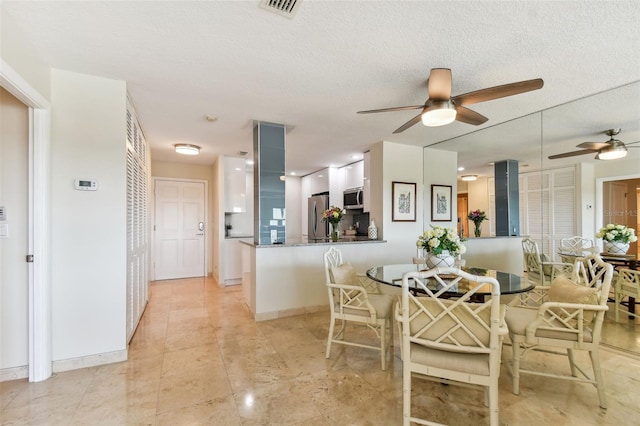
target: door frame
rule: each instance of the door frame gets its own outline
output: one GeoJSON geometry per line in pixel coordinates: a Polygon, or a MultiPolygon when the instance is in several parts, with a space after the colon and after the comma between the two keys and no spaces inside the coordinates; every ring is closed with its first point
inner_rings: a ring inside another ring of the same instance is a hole
{"type": "Polygon", "coordinates": [[[150,274],[150,281],[155,281],[155,245],[156,235],[155,231],[156,221],[155,191],[156,187],[156,181],[160,180],[177,182],[204,183],[204,217],[205,227],[204,260],[204,277],[208,277],[208,265],[209,257],[208,257],[211,234],[209,231],[208,194],[208,181],[199,179],[174,178],[158,176],[152,176],[152,188],[150,201],[152,206],[151,211],[151,238],[150,257],[151,261],[150,274]]]}
{"type": "Polygon", "coordinates": [[[28,224],[28,254],[34,255],[34,263],[28,263],[28,305],[29,353],[28,376],[30,382],[44,381],[52,375],[51,285],[50,246],[50,171],[50,120],[51,114],[50,103],[18,73],[2,59],[0,59],[0,85],[29,108],[28,209],[29,213],[28,224]]]}

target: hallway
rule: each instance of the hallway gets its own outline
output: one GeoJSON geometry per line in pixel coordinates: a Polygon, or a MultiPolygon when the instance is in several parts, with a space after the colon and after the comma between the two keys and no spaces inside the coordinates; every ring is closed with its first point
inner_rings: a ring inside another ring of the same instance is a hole
{"type": "MultiPolygon", "coordinates": [[[[241,286],[219,288],[214,280],[198,278],[155,282],[150,285],[150,302],[132,341],[127,362],[58,373],[45,382],[30,384],[25,380],[0,383],[0,424],[5,425],[256,425],[385,425],[402,424],[402,366],[398,345],[387,372],[379,370],[379,358],[376,352],[357,348],[334,347],[329,361],[324,358],[329,313],[323,312],[258,323],[254,322],[241,300],[241,286]]],[[[622,425],[635,423],[640,413],[640,360],[608,350],[601,350],[609,408],[605,410],[598,408],[596,391],[592,386],[531,376],[521,378],[521,396],[511,394],[511,378],[504,364],[500,381],[500,423],[517,425],[552,424],[601,424],[622,425]]],[[[414,389],[422,391],[414,400],[414,410],[424,413],[427,406],[430,418],[451,424],[488,424],[488,411],[483,405],[483,392],[454,386],[444,386],[414,379],[414,389]]],[[[532,356],[539,363],[548,363],[549,355],[532,356]]],[[[558,369],[568,370],[566,359],[559,358],[558,369]]],[[[506,361],[511,355],[506,347],[502,356],[506,361]]]]}

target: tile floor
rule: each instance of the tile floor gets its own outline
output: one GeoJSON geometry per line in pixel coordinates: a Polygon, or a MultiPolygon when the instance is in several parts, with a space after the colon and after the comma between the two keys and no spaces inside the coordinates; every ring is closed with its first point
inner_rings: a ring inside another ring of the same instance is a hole
{"type": "MultiPolygon", "coordinates": [[[[132,341],[127,362],[60,373],[41,383],[29,383],[25,380],[0,383],[0,425],[197,425],[400,425],[402,418],[402,381],[398,345],[388,371],[380,371],[377,353],[363,349],[339,346],[334,348],[330,359],[323,358],[328,327],[328,311],[255,324],[242,302],[240,286],[220,289],[210,278],[154,282],[150,288],[150,302],[132,341]]],[[[526,375],[521,380],[521,396],[511,394],[511,380],[504,364],[500,381],[500,423],[512,425],[584,425],[599,424],[622,425],[638,424],[640,412],[640,357],[603,349],[601,354],[607,388],[609,409],[598,408],[596,390],[588,385],[526,375]]],[[[414,379],[414,410],[438,421],[454,425],[488,424],[488,414],[480,391],[414,379]]],[[[537,353],[529,360],[557,370],[568,370],[566,359],[537,353]]],[[[507,347],[502,354],[506,362],[511,356],[507,347]]]]}

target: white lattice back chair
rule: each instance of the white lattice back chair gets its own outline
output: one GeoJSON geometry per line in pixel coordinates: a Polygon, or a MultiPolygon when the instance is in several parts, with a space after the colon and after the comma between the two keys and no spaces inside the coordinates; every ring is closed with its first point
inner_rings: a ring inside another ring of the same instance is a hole
{"type": "Polygon", "coordinates": [[[523,306],[509,307],[506,317],[513,352],[512,356],[513,394],[519,394],[519,378],[522,373],[580,381],[590,383],[597,387],[600,406],[606,409],[606,401],[598,351],[600,342],[602,325],[607,308],[607,298],[612,281],[613,267],[601,259],[598,255],[593,254],[583,258],[576,258],[576,267],[570,279],[563,276],[556,278],[549,288],[544,302],[537,308],[523,306]],[[555,374],[554,373],[522,368],[521,361],[530,350],[537,350],[568,357],[571,370],[571,376],[555,374]],[[590,377],[575,362],[573,350],[589,351],[594,376],[590,377]]]}
{"type": "Polygon", "coordinates": [[[586,251],[596,253],[598,249],[593,239],[589,239],[579,236],[574,236],[572,237],[562,238],[560,242],[560,251],[574,252],[578,253],[586,251]]]}
{"type": "Polygon", "coordinates": [[[538,306],[544,302],[550,284],[556,276],[565,275],[570,276],[573,272],[573,263],[563,262],[551,262],[547,257],[540,254],[537,243],[529,238],[524,238],[522,241],[523,257],[527,278],[531,283],[535,284],[535,289],[529,292],[520,293],[509,302],[509,306],[538,306]]]}
{"type": "MultiPolygon", "coordinates": [[[[639,314],[628,312],[631,310],[624,311],[622,303],[625,297],[634,298],[633,303],[635,303],[635,300],[640,300],[640,270],[633,270],[625,268],[618,270],[618,277],[614,284],[615,290],[614,296],[615,306],[615,319],[618,323],[621,310],[625,316],[626,315],[636,318],[640,318],[639,314]]],[[[628,303],[632,303],[630,299],[628,303]]]]}
{"type": "Polygon", "coordinates": [[[414,372],[420,377],[444,383],[484,388],[488,397],[491,425],[498,425],[498,384],[502,337],[507,333],[500,304],[500,290],[498,282],[492,277],[478,277],[455,268],[435,268],[426,271],[406,273],[403,278],[402,297],[396,308],[397,318],[402,324],[403,384],[403,424],[408,425],[412,422],[423,424],[433,424],[426,420],[411,416],[411,380],[414,372]],[[488,287],[491,292],[484,303],[469,303],[475,293],[488,287]],[[447,293],[459,288],[469,288],[455,300],[445,298],[447,293]],[[410,289],[410,284],[414,280],[416,288],[425,296],[416,296],[410,289]]]}
{"type": "Polygon", "coordinates": [[[387,361],[387,353],[393,341],[392,311],[393,301],[392,296],[381,294],[368,294],[365,288],[360,285],[360,280],[349,264],[343,263],[340,251],[332,247],[324,254],[324,261],[326,284],[328,291],[331,317],[326,350],[326,358],[330,357],[332,343],[354,346],[377,350],[381,352],[381,369],[386,371],[387,361]],[[380,344],[370,345],[345,340],[345,333],[347,321],[367,327],[374,332],[380,344]],[[335,333],[335,325],[338,320],[342,321],[339,331],[335,333]]]}
{"type": "MultiPolygon", "coordinates": [[[[379,283],[375,281],[370,279],[364,274],[360,273],[356,273],[358,280],[358,284],[364,288],[370,294],[382,294],[379,283]]],[[[341,251],[332,246],[329,250],[325,255],[325,260],[328,261],[330,266],[335,268],[343,265],[343,260],[341,251]]],[[[330,281],[330,274],[329,270],[325,267],[325,274],[326,282],[330,281]]]]}

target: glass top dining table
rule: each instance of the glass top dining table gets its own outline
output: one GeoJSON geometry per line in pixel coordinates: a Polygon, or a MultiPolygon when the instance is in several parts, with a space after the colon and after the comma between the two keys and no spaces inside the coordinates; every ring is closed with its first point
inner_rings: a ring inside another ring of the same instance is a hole
{"type": "MultiPolygon", "coordinates": [[[[536,286],[523,277],[514,274],[488,269],[464,266],[459,268],[473,275],[482,276],[489,276],[495,278],[499,282],[500,286],[501,295],[529,292],[536,286]]],[[[405,273],[419,270],[416,264],[395,264],[391,265],[375,266],[367,270],[366,274],[370,279],[384,284],[398,287],[402,287],[402,278],[405,273]]],[[[461,280],[456,288],[454,292],[450,292],[451,296],[464,294],[469,288],[469,282],[465,280],[461,280]]],[[[476,293],[479,295],[487,295],[491,294],[491,289],[490,285],[485,285],[476,293]]],[[[436,284],[435,280],[430,280],[427,285],[431,289],[436,290],[436,284]]]]}

